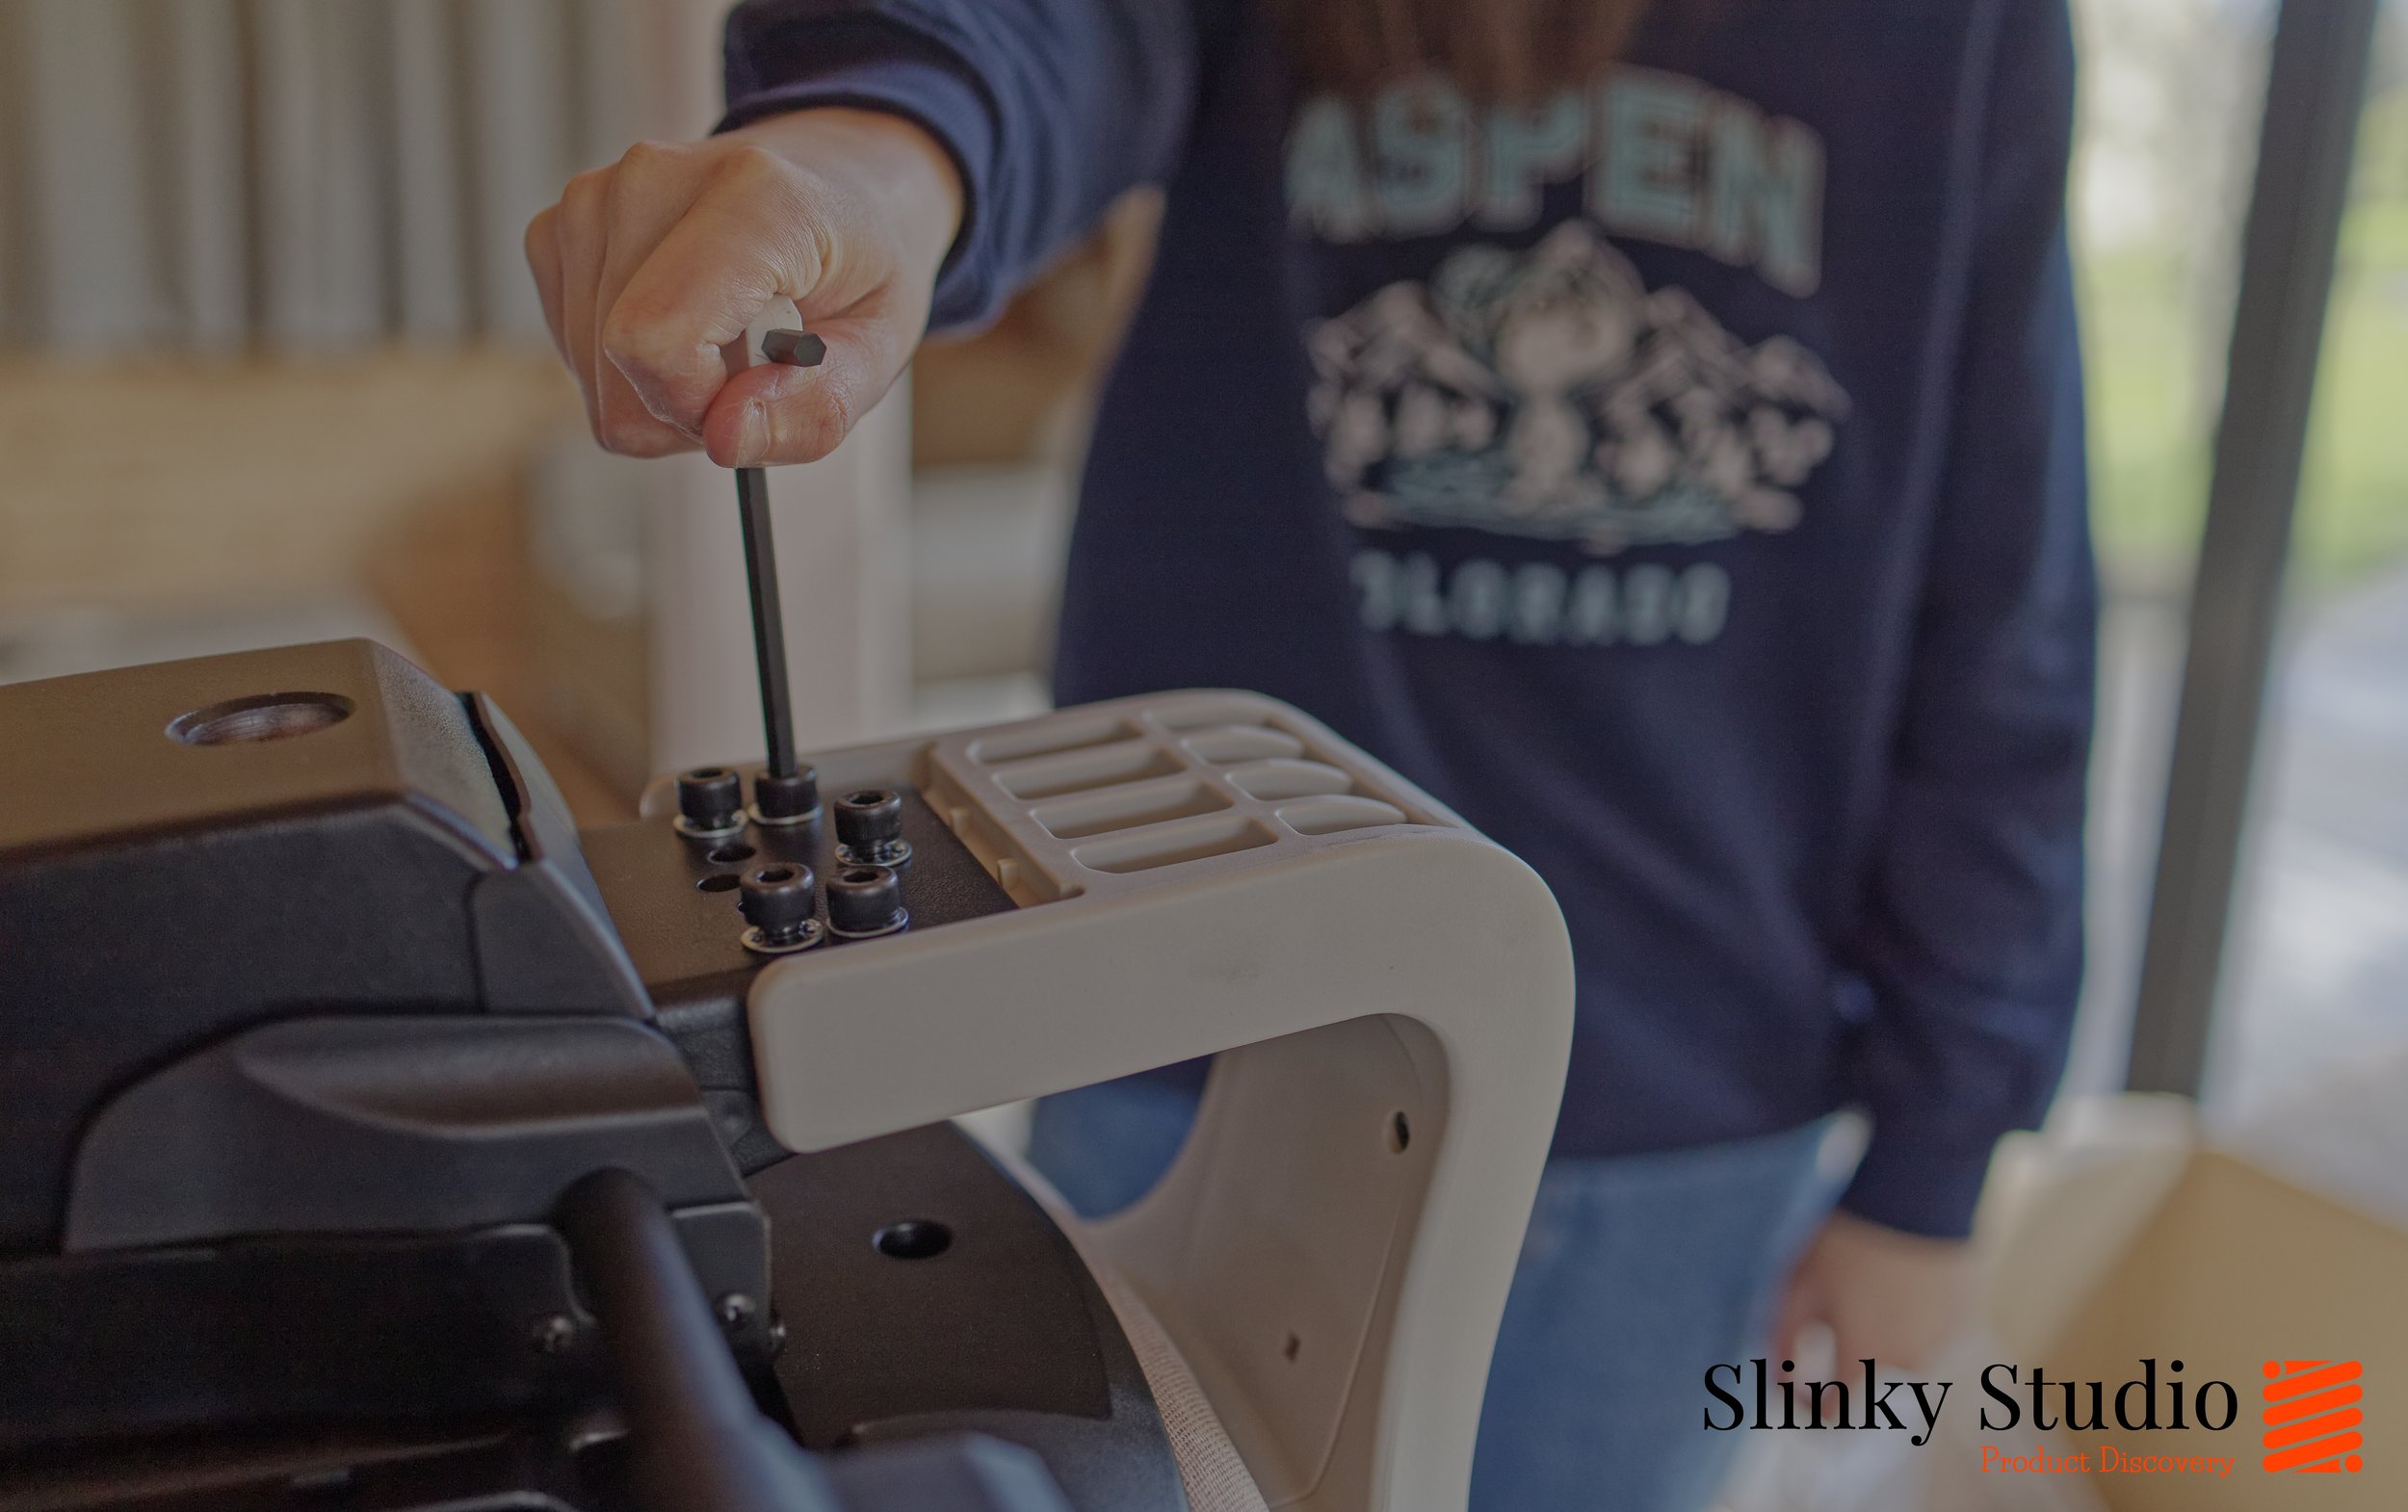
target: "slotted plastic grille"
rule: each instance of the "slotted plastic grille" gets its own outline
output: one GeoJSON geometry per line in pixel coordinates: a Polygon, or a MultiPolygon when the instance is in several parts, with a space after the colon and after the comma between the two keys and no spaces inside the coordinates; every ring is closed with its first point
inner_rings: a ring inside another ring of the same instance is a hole
{"type": "Polygon", "coordinates": [[[1455,825],[1454,817],[1434,811],[1383,769],[1356,755],[1317,723],[1272,699],[1238,692],[1187,692],[1091,706],[1004,727],[939,738],[925,752],[921,790],[927,798],[1016,900],[1028,904],[1125,884],[1133,876],[1243,855],[1257,861],[1342,840],[1354,832],[1402,825],[1455,825]]]}

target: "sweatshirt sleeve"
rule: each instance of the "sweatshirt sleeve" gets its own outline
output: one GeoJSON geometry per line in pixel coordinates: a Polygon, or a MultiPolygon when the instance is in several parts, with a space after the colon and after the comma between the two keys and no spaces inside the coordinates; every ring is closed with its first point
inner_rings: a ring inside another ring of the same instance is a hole
{"type": "Polygon", "coordinates": [[[2093,710],[2097,591],[2088,530],[2081,379],[2064,212],[2073,95],[2073,49],[2065,0],[2008,0],[1991,83],[1950,434],[1891,781],[1853,961],[1871,988],[1872,1009],[1849,1053],[1850,1092],[1873,1116],[1872,1140],[1843,1202],[1854,1213],[1898,1230],[1942,1237],[1965,1235],[1998,1137],[2038,1124],[2061,1074],[2081,976],[2084,789],[2093,710]]]}
{"type": "Polygon", "coordinates": [[[730,16],[725,35],[726,130],[778,113],[815,105],[886,110],[920,123],[945,146],[960,173],[965,195],[964,222],[939,277],[931,325],[941,328],[974,325],[991,317],[1012,291],[1082,232],[1126,189],[1167,176],[1184,143],[1198,82],[1197,22],[1189,0],[745,0],[730,16]]]}

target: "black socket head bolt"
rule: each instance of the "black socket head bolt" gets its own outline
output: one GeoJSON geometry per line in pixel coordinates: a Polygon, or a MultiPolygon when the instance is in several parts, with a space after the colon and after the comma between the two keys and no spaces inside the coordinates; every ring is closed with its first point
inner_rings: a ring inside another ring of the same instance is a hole
{"type": "Polygon", "coordinates": [[[766,954],[793,953],[820,944],[824,929],[815,917],[815,878],[810,867],[798,862],[780,862],[746,873],[740,880],[739,909],[749,925],[741,939],[746,949],[766,954]]]}
{"type": "Polygon", "coordinates": [[[748,814],[756,823],[770,826],[803,825],[821,817],[817,769],[805,764],[796,775],[781,777],[765,770],[753,778],[753,801],[748,814]]]}
{"type": "Polygon", "coordinates": [[[818,334],[797,329],[775,328],[765,332],[761,342],[763,353],[771,361],[778,364],[808,367],[818,365],[824,359],[826,349],[824,339],[818,334]]]}
{"type": "Polygon", "coordinates": [[[829,877],[826,887],[829,930],[840,937],[853,939],[895,933],[908,926],[908,916],[902,903],[899,875],[890,868],[882,865],[847,864],[829,877]]]}
{"type": "Polygon", "coordinates": [[[863,789],[845,794],[835,801],[835,819],[838,860],[851,865],[898,867],[911,858],[911,847],[902,839],[902,800],[895,792],[879,789],[863,789]]]}
{"type": "Polygon", "coordinates": [[[676,779],[679,808],[673,826],[681,833],[698,840],[719,840],[742,831],[745,821],[741,781],[733,769],[709,766],[683,772],[676,779]]]}

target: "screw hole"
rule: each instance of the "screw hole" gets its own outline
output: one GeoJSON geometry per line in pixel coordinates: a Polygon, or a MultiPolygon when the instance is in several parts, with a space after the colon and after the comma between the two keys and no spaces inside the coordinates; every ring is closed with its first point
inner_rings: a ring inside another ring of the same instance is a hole
{"type": "Polygon", "coordinates": [[[880,1229],[873,1235],[872,1244],[882,1255],[901,1260],[923,1260],[940,1255],[952,1246],[953,1236],[949,1226],[935,1220],[908,1219],[880,1229]]]}
{"type": "Polygon", "coordinates": [[[1387,1131],[1387,1144],[1391,1152],[1400,1154],[1408,1150],[1411,1140],[1411,1127],[1406,1113],[1401,1109],[1393,1113],[1389,1121],[1387,1131]]]}
{"type": "Polygon", "coordinates": [[[708,782],[715,781],[729,775],[727,769],[713,767],[693,769],[685,774],[688,778],[697,781],[708,782]]]}
{"type": "Polygon", "coordinates": [[[714,864],[733,864],[751,859],[757,853],[752,846],[738,843],[717,847],[707,852],[707,859],[714,864]]]}
{"type": "Polygon", "coordinates": [[[877,869],[857,867],[849,869],[842,873],[842,879],[849,884],[861,885],[878,881],[879,874],[877,869]]]}
{"type": "Polygon", "coordinates": [[[309,734],[345,720],[354,709],[351,700],[341,695],[323,692],[281,692],[228,700],[189,712],[170,721],[166,732],[171,739],[189,745],[202,746],[280,740],[309,734]]]}
{"type": "Polygon", "coordinates": [[[741,885],[739,877],[733,873],[721,873],[708,875],[698,880],[696,886],[699,891],[715,894],[735,890],[741,885]]]}
{"type": "Polygon", "coordinates": [[[860,807],[874,806],[881,802],[889,795],[883,790],[861,790],[849,795],[844,801],[849,805],[860,807]]]}
{"type": "Polygon", "coordinates": [[[794,868],[786,866],[774,866],[756,871],[753,874],[753,879],[759,883],[769,885],[782,884],[794,880],[798,873],[794,868]]]}

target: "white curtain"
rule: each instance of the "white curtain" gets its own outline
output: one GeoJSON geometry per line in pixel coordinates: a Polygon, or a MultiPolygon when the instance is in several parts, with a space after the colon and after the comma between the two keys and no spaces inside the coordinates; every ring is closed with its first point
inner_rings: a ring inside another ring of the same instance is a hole
{"type": "Polygon", "coordinates": [[[0,343],[91,355],[150,349],[336,351],[391,339],[539,338],[541,322],[519,253],[521,228],[574,170],[612,160],[634,138],[706,130],[716,93],[716,30],[725,0],[0,0],[0,343]]]}

